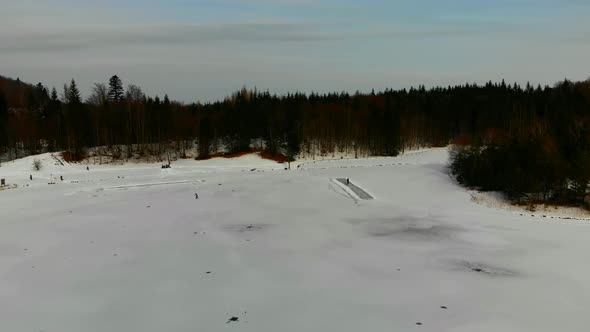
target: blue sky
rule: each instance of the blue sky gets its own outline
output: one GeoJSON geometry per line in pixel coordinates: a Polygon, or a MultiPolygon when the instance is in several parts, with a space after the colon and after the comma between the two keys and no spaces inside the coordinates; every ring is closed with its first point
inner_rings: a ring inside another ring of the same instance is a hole
{"type": "Polygon", "coordinates": [[[427,86],[498,80],[551,84],[566,77],[580,81],[590,76],[590,2],[578,0],[497,0],[415,1],[375,0],[361,1],[339,0],[220,0],[214,1],[164,0],[86,0],[20,1],[0,0],[2,10],[0,14],[0,74],[59,87],[73,77],[86,95],[94,82],[106,82],[111,74],[119,74],[125,82],[139,84],[149,95],[169,93],[171,98],[186,101],[207,101],[219,99],[244,86],[280,93],[291,91],[368,91],[372,89],[401,88],[423,84],[427,86]]]}

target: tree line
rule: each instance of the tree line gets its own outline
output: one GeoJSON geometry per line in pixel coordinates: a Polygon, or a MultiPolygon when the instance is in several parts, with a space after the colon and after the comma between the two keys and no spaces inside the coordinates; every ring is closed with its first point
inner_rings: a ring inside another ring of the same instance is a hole
{"type": "Polygon", "coordinates": [[[576,82],[564,81],[551,86],[508,84],[504,81],[429,88],[423,87],[365,93],[293,94],[277,95],[264,91],[243,89],[218,102],[185,104],[173,101],[167,97],[147,96],[138,85],[125,85],[116,74],[105,83],[96,83],[88,97],[83,99],[74,80],[64,85],[59,93],[56,88],[49,89],[42,84],[30,85],[0,77],[0,152],[15,158],[20,155],[48,151],[64,151],[71,160],[84,159],[87,149],[99,147],[112,157],[125,159],[134,156],[162,156],[172,151],[177,157],[186,157],[196,147],[200,159],[223,150],[229,154],[251,150],[254,145],[272,154],[282,154],[290,158],[346,153],[357,156],[394,156],[406,149],[423,146],[445,146],[453,143],[464,147],[454,152],[451,169],[461,183],[485,190],[504,191],[516,200],[528,199],[579,202],[587,188],[590,153],[590,81],[576,82]]]}
{"type": "Polygon", "coordinates": [[[526,93],[519,103],[513,104],[507,131],[498,131],[468,146],[456,146],[451,155],[451,170],[461,184],[481,190],[502,192],[515,202],[526,203],[548,203],[564,205],[588,206],[588,197],[590,177],[590,81],[575,83],[565,80],[553,88],[542,91],[526,93]]]}

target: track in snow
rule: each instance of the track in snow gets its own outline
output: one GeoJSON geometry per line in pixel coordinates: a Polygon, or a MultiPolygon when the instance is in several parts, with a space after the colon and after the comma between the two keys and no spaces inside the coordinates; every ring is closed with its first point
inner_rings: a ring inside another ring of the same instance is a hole
{"type": "Polygon", "coordinates": [[[184,184],[193,183],[197,183],[204,182],[201,180],[191,180],[187,181],[178,181],[162,182],[152,183],[138,184],[124,185],[118,186],[101,188],[104,190],[113,190],[130,188],[147,187],[158,186],[167,185],[184,184]]]}
{"type": "Polygon", "coordinates": [[[343,185],[351,189],[360,199],[367,200],[371,200],[374,198],[366,192],[364,190],[350,182],[347,185],[347,180],[342,178],[335,179],[343,185]]]}

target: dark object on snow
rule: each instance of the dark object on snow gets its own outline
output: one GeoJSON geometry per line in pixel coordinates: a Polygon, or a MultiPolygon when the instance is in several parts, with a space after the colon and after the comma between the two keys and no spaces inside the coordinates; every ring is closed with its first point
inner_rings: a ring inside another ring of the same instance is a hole
{"type": "Polygon", "coordinates": [[[350,183],[350,182],[349,178],[346,179],[347,185],[351,184],[350,183]]]}
{"type": "Polygon", "coordinates": [[[5,179],[0,179],[0,186],[5,186],[6,184],[5,179]]]}
{"type": "Polygon", "coordinates": [[[442,306],[439,308],[444,309],[449,309],[445,306],[442,306]]]}
{"type": "Polygon", "coordinates": [[[227,324],[231,322],[235,322],[239,321],[239,317],[236,317],[234,316],[230,318],[226,323],[227,324]]]}
{"type": "Polygon", "coordinates": [[[164,164],[166,165],[162,165],[161,168],[164,169],[170,169],[171,167],[171,165],[169,164],[164,164]]]}
{"type": "Polygon", "coordinates": [[[422,323],[421,322],[417,322],[416,325],[422,325],[422,323]]]}
{"type": "Polygon", "coordinates": [[[60,180],[63,181],[63,176],[60,176],[60,180]]]}
{"type": "Polygon", "coordinates": [[[30,180],[32,180],[32,175],[30,175],[30,180]]]}
{"type": "Polygon", "coordinates": [[[195,199],[199,199],[198,193],[195,193],[195,199]]]}
{"type": "Polygon", "coordinates": [[[89,167],[88,166],[86,167],[87,171],[89,171],[89,167]]]}

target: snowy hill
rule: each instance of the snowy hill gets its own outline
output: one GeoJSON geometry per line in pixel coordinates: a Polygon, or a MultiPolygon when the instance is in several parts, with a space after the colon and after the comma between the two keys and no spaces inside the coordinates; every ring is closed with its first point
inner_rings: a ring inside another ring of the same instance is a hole
{"type": "Polygon", "coordinates": [[[182,160],[163,170],[159,164],[92,165],[60,163],[48,154],[1,164],[0,176],[18,188],[0,191],[0,320],[3,331],[18,331],[273,331],[585,331],[590,321],[586,308],[590,300],[590,267],[584,263],[590,251],[590,222],[526,216],[474,203],[470,192],[456,185],[447,175],[447,150],[434,149],[392,158],[312,161],[293,164],[289,172],[282,165],[250,155],[234,159],[182,160]],[[356,199],[332,179],[347,179],[375,199],[356,199]],[[34,158],[43,161],[41,172],[31,170],[34,158]]]}

